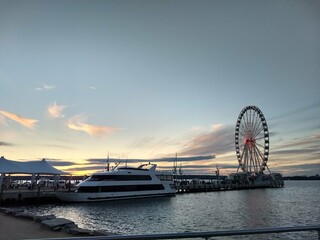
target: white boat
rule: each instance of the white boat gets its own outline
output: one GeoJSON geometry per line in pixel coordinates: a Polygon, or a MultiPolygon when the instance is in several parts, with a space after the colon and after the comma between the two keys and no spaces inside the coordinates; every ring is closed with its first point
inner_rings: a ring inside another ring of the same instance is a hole
{"type": "Polygon", "coordinates": [[[114,170],[94,173],[88,178],[79,184],[77,186],[75,192],[62,192],[56,193],[56,197],[63,201],[72,202],[87,202],[102,201],[124,199],[154,197],[175,195],[176,191],[173,180],[173,175],[171,172],[163,171],[156,171],[157,164],[142,164],[139,167],[117,166],[114,170]]]}

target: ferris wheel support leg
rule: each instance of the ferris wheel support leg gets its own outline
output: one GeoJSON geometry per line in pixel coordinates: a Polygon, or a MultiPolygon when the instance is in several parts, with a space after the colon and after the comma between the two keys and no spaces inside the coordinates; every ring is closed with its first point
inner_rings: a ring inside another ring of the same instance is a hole
{"type": "Polygon", "coordinates": [[[273,180],[276,181],[272,174],[272,173],[267,165],[266,166],[273,180]]]}

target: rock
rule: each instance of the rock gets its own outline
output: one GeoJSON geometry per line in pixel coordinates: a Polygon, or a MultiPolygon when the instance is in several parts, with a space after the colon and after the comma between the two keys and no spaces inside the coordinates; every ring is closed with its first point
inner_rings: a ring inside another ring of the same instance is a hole
{"type": "Polygon", "coordinates": [[[48,220],[44,220],[40,223],[44,226],[50,228],[48,229],[52,229],[59,226],[60,227],[62,227],[69,224],[73,224],[74,222],[64,218],[55,218],[53,219],[48,220]]]}
{"type": "Polygon", "coordinates": [[[4,209],[4,213],[6,214],[10,214],[14,211],[12,209],[6,208],[8,209],[4,209]]]}
{"type": "Polygon", "coordinates": [[[11,214],[12,212],[12,210],[10,209],[5,209],[4,212],[6,214],[11,214]]]}
{"type": "Polygon", "coordinates": [[[37,222],[41,222],[45,220],[50,220],[56,218],[55,215],[44,215],[42,216],[34,216],[33,220],[37,222]]]}
{"type": "Polygon", "coordinates": [[[12,215],[16,217],[24,218],[33,220],[39,223],[40,221],[43,226],[48,228],[53,231],[61,231],[61,230],[72,235],[77,236],[107,236],[114,235],[116,234],[102,231],[95,231],[79,228],[74,222],[64,218],[57,218],[53,215],[35,216],[30,213],[24,212],[24,210],[20,209],[0,208],[0,212],[3,212],[12,215]]]}
{"type": "Polygon", "coordinates": [[[24,212],[24,210],[20,209],[6,209],[5,212],[6,214],[13,215],[14,216],[18,213],[24,212]]]}
{"type": "Polygon", "coordinates": [[[6,213],[5,212],[9,209],[5,208],[0,208],[0,212],[6,213]]]}
{"type": "Polygon", "coordinates": [[[14,216],[22,218],[29,219],[33,220],[34,219],[34,215],[33,215],[29,213],[23,212],[19,212],[14,215],[14,216]]]}
{"type": "Polygon", "coordinates": [[[51,230],[56,232],[62,230],[64,228],[62,227],[58,226],[51,229],[51,230]]]}
{"type": "Polygon", "coordinates": [[[70,223],[72,224],[68,224],[64,225],[64,228],[67,229],[74,228],[78,228],[78,226],[74,223],[70,223]]]}
{"type": "Polygon", "coordinates": [[[69,230],[67,231],[68,233],[73,235],[76,236],[91,236],[91,231],[89,230],[84,229],[76,227],[74,228],[67,229],[69,230]]]}

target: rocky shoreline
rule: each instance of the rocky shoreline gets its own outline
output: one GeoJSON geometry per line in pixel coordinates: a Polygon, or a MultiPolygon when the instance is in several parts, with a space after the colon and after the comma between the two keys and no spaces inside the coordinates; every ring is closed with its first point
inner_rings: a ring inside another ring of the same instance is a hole
{"type": "Polygon", "coordinates": [[[94,231],[81,228],[78,227],[73,221],[63,218],[58,218],[54,215],[47,215],[37,216],[24,211],[23,209],[5,208],[0,208],[0,212],[2,212],[8,215],[10,215],[18,218],[27,219],[36,223],[40,224],[41,226],[54,232],[63,232],[67,234],[69,234],[73,236],[102,236],[115,235],[115,234],[107,232],[99,231],[94,231]]]}

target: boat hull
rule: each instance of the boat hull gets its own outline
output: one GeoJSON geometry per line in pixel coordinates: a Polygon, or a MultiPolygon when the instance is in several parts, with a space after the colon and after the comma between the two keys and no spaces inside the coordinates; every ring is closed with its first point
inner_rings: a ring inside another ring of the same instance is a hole
{"type": "Polygon", "coordinates": [[[175,192],[156,192],[152,193],[148,192],[142,193],[130,193],[132,194],[127,193],[123,194],[119,193],[88,193],[66,192],[59,192],[61,193],[56,193],[55,196],[62,201],[67,202],[95,202],[108,201],[126,199],[148,198],[159,197],[175,196],[175,192]]]}

